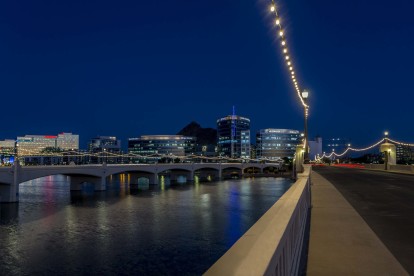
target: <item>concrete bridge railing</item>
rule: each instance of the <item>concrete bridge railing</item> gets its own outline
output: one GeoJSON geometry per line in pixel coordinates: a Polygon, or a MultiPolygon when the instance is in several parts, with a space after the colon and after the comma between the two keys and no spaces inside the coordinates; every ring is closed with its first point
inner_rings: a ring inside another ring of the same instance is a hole
{"type": "MultiPolygon", "coordinates": [[[[395,165],[390,165],[388,166],[388,170],[393,171],[406,172],[410,173],[414,173],[414,165],[402,165],[399,164],[395,165]]],[[[384,170],[385,169],[385,165],[383,164],[364,164],[365,168],[372,169],[380,170],[384,170]]]]}
{"type": "Polygon", "coordinates": [[[311,204],[310,197],[310,184],[311,166],[305,165],[304,173],[298,175],[298,179],[292,186],[251,228],[204,274],[207,275],[297,275],[299,271],[300,260],[303,246],[307,221],[311,204]]]}

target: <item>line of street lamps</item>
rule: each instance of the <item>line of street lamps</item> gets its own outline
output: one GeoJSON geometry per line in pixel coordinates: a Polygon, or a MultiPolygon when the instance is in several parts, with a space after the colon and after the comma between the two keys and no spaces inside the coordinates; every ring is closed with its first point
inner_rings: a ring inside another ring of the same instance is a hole
{"type": "Polygon", "coordinates": [[[304,151],[304,163],[309,163],[309,146],[308,127],[308,108],[309,110],[308,101],[309,93],[306,89],[301,92],[301,96],[305,104],[304,107],[304,151]]]}

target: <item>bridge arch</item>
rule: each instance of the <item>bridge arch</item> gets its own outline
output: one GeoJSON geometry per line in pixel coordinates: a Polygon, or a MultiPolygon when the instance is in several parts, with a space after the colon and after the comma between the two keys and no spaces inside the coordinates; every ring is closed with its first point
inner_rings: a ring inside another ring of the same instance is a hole
{"type": "Polygon", "coordinates": [[[243,173],[250,174],[255,174],[262,173],[262,167],[258,166],[250,166],[243,168],[243,173]]]}
{"type": "Polygon", "coordinates": [[[61,170],[63,171],[55,170],[34,170],[32,171],[26,171],[20,174],[18,178],[18,184],[29,181],[38,179],[44,177],[56,175],[76,176],[93,177],[101,177],[101,174],[97,172],[89,171],[91,172],[83,171],[79,171],[61,170]]]}
{"type": "Polygon", "coordinates": [[[263,167],[263,173],[270,173],[270,174],[274,173],[278,173],[280,171],[281,167],[281,165],[279,164],[270,164],[263,167]]]}
{"type": "Polygon", "coordinates": [[[222,178],[224,179],[237,178],[241,178],[243,174],[243,169],[240,167],[242,166],[226,166],[226,167],[222,169],[222,178]]]}
{"type": "Polygon", "coordinates": [[[221,170],[218,168],[211,167],[207,166],[203,167],[201,167],[195,170],[194,171],[194,181],[197,182],[207,182],[216,181],[220,180],[221,176],[221,170]]]}
{"type": "Polygon", "coordinates": [[[169,178],[170,184],[174,184],[176,183],[181,184],[186,183],[190,183],[194,181],[194,172],[193,170],[189,168],[175,167],[166,167],[162,169],[164,170],[158,172],[158,177],[162,176],[167,177],[169,178]]]}
{"type": "Polygon", "coordinates": [[[126,181],[130,186],[132,189],[139,188],[143,186],[151,185],[155,185],[158,184],[157,179],[157,174],[153,172],[150,170],[131,169],[129,169],[131,170],[121,171],[120,171],[111,175],[118,174],[125,174],[126,176],[126,181]]]}

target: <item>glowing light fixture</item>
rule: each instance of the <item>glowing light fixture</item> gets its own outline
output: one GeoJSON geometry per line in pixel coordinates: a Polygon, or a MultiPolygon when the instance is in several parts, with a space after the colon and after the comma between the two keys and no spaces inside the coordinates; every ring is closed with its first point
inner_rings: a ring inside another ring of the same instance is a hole
{"type": "Polygon", "coordinates": [[[307,90],[303,90],[301,94],[302,98],[307,99],[309,95],[309,92],[307,90]]]}

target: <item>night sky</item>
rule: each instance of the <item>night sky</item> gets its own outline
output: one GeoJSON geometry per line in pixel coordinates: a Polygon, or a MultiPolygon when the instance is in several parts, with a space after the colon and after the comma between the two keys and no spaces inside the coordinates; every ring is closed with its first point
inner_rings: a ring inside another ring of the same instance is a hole
{"type": "MultiPolygon", "coordinates": [[[[197,121],[204,127],[216,127],[217,118],[231,114],[232,105],[236,105],[236,113],[250,118],[253,132],[261,128],[289,128],[303,130],[303,111],[290,82],[268,7],[271,1],[226,0],[148,1],[71,0],[29,1],[14,0],[0,2],[0,72],[1,110],[0,140],[28,134],[56,134],[62,132],[73,132],[81,135],[81,147],[85,148],[88,140],[97,135],[119,136],[126,146],[126,138],[147,134],[174,134],[191,121],[197,121]]],[[[385,129],[390,131],[390,137],[407,142],[414,142],[413,114],[414,42],[414,2],[410,0],[380,1],[368,0],[332,1],[324,0],[314,1],[285,0],[277,2],[300,85],[310,91],[310,105],[309,132],[311,136],[319,134],[323,137],[349,137],[355,147],[368,145],[378,141],[385,129]]]]}

